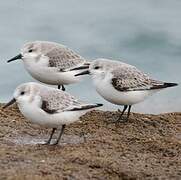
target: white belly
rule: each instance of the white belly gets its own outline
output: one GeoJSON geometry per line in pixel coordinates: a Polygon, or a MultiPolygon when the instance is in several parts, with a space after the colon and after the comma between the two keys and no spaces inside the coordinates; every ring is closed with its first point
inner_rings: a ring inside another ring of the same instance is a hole
{"type": "Polygon", "coordinates": [[[53,114],[49,114],[45,112],[39,108],[34,105],[28,104],[23,104],[23,107],[22,105],[18,105],[19,108],[21,112],[29,122],[37,124],[42,126],[47,127],[57,128],[64,124],[70,124],[74,122],[80,120],[78,119],[88,111],[73,111],[57,113],[53,114]]]}
{"type": "Polygon", "coordinates": [[[39,81],[47,84],[56,85],[65,85],[79,82],[81,79],[81,77],[77,77],[74,75],[80,72],[78,71],[62,72],[58,72],[56,68],[46,67],[39,68],[38,66],[25,66],[25,67],[27,70],[31,75],[31,76],[39,81]]]}
{"type": "Polygon", "coordinates": [[[114,104],[121,105],[132,105],[140,102],[157,91],[159,90],[136,91],[132,91],[124,92],[116,90],[112,85],[109,80],[104,79],[102,80],[95,80],[94,78],[94,83],[97,91],[103,98],[110,102],[114,104]]]}

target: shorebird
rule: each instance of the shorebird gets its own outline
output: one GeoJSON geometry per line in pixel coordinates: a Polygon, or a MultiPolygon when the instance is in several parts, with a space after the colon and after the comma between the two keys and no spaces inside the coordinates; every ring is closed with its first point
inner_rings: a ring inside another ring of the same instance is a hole
{"type": "Polygon", "coordinates": [[[15,60],[20,59],[22,59],[25,69],[29,72],[32,77],[41,82],[52,85],[58,85],[59,90],[60,89],[62,85],[62,90],[66,90],[65,89],[64,85],[66,85],[79,82],[80,81],[80,77],[75,77],[74,75],[81,71],[83,69],[87,69],[89,64],[89,62],[87,61],[82,57],[70,49],[63,45],[57,43],[44,41],[33,41],[35,42],[30,42],[25,44],[21,50],[20,54],[7,61],[8,63],[15,60]],[[75,69],[71,71],[68,70],[71,69],[75,69]],[[82,68],[78,68],[76,67],[81,67],[82,68]]]}
{"type": "Polygon", "coordinates": [[[52,131],[48,140],[45,144],[50,144],[54,133],[61,127],[60,133],[57,139],[52,145],[58,144],[64,131],[66,125],[73,123],[79,120],[79,118],[87,112],[95,108],[102,106],[102,104],[95,104],[85,103],[77,99],[64,91],[60,90],[37,83],[33,82],[23,84],[19,85],[14,92],[12,100],[3,107],[5,108],[16,102],[20,111],[30,122],[38,124],[43,126],[52,128],[52,131]]]}
{"type": "Polygon", "coordinates": [[[94,61],[90,64],[89,70],[79,73],[75,77],[82,75],[89,74],[92,76],[93,82],[95,86],[97,91],[103,98],[112,103],[118,105],[122,105],[124,106],[123,110],[120,114],[118,121],[122,121],[124,122],[128,120],[130,114],[131,106],[140,102],[144,100],[149,96],[163,89],[179,85],[175,83],[169,83],[152,79],[147,75],[139,70],[134,66],[122,62],[106,59],[101,59],[101,58],[94,61]],[[123,121],[122,116],[128,107],[127,117],[123,121]]]}

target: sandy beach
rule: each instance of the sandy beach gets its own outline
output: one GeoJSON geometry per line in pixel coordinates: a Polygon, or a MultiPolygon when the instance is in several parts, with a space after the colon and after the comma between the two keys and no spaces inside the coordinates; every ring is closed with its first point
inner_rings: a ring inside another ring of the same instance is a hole
{"type": "Polygon", "coordinates": [[[2,110],[2,104],[0,108],[0,179],[16,179],[20,180],[29,179],[52,179],[65,179],[70,180],[75,179],[79,180],[92,179],[125,179],[160,179],[177,180],[181,179],[181,113],[168,113],[157,115],[152,115],[132,113],[128,122],[124,123],[113,123],[118,117],[118,112],[113,112],[93,111],[82,117],[81,121],[67,127],[61,141],[58,146],[40,145],[45,140],[47,140],[50,130],[26,122],[24,118],[15,106],[2,110]]]}

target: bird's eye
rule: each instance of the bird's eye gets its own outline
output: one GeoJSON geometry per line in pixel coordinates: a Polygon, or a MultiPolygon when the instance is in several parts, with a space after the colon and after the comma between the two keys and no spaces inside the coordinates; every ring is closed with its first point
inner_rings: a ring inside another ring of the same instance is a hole
{"type": "Polygon", "coordinates": [[[99,69],[101,67],[97,66],[93,69],[99,69]]]}
{"type": "Polygon", "coordinates": [[[26,93],[23,91],[19,94],[24,95],[26,93]]]}
{"type": "Polygon", "coordinates": [[[31,49],[27,52],[33,52],[33,50],[31,49]]]}

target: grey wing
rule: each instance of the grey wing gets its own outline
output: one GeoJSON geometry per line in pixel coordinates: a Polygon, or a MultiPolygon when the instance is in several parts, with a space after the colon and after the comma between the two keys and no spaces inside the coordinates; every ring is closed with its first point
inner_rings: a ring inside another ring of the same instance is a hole
{"type": "Polygon", "coordinates": [[[64,46],[56,46],[50,50],[44,55],[49,57],[49,67],[55,67],[59,69],[61,72],[61,70],[63,71],[67,69],[69,69],[75,67],[80,64],[83,64],[85,61],[86,60],[79,55],[70,49],[64,46]]]}
{"type": "Polygon", "coordinates": [[[80,102],[72,96],[65,92],[63,92],[59,90],[49,90],[41,92],[41,96],[42,102],[41,108],[48,113],[52,113],[61,112],[65,111],[70,108],[70,109],[75,107],[79,107],[81,104],[81,102],[80,102]]]}
{"type": "Polygon", "coordinates": [[[112,80],[112,84],[114,87],[116,89],[120,91],[132,91],[145,90],[158,89],[163,87],[164,86],[164,82],[159,81],[150,79],[150,77],[139,70],[136,67],[132,66],[128,66],[126,67],[119,67],[112,71],[113,76],[112,80]]]}
{"type": "Polygon", "coordinates": [[[103,105],[101,104],[87,104],[80,101],[75,98],[69,94],[65,92],[63,92],[59,90],[50,90],[45,92],[41,92],[42,103],[41,108],[46,112],[50,114],[52,114],[67,111],[73,111],[84,110],[93,108],[98,107],[103,105]]]}

